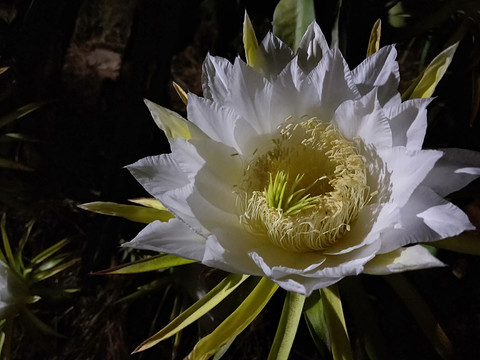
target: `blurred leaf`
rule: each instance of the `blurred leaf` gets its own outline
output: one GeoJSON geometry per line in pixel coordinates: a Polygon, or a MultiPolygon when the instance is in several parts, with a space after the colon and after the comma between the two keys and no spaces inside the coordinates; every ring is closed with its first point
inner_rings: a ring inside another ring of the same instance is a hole
{"type": "Polygon", "coordinates": [[[52,268],[45,271],[35,273],[33,276],[35,280],[40,281],[41,281],[53,276],[66,269],[78,262],[80,259],[76,258],[52,268]]]}
{"type": "Polygon", "coordinates": [[[10,67],[1,67],[0,70],[0,75],[7,71],[9,68],[10,67]]]}
{"type": "Polygon", "coordinates": [[[391,275],[383,277],[400,298],[417,322],[423,332],[442,359],[454,359],[453,347],[449,339],[435,317],[430,308],[423,298],[403,275],[399,274],[391,275]]]}
{"type": "Polygon", "coordinates": [[[61,254],[49,259],[42,262],[35,270],[35,272],[43,272],[51,269],[67,259],[70,255],[71,254],[61,254]]]}
{"type": "Polygon", "coordinates": [[[15,258],[11,249],[10,243],[6,230],[6,216],[5,212],[2,216],[1,221],[1,229],[3,244],[6,260],[9,262],[6,262],[11,268],[17,271],[19,270],[19,269],[16,263],[15,258]]]}
{"type": "Polygon", "coordinates": [[[298,326],[306,296],[292,292],[287,292],[280,320],[270,352],[268,359],[273,360],[288,360],[288,359],[293,342],[297,333],[298,326]]]}
{"type": "Polygon", "coordinates": [[[134,199],[129,199],[129,201],[146,207],[153,208],[160,210],[166,210],[166,208],[157,200],[153,198],[138,198],[134,199]]]}
{"type": "Polygon", "coordinates": [[[18,249],[16,253],[16,261],[24,276],[25,274],[25,268],[23,260],[23,250],[25,245],[28,240],[35,221],[32,220],[27,223],[25,232],[20,240],[18,244],[18,249]]]}
{"type": "Polygon", "coordinates": [[[129,274],[140,273],[159,270],[192,263],[196,262],[195,260],[191,260],[182,258],[174,255],[167,255],[161,254],[155,256],[129,263],[113,267],[105,270],[100,271],[93,273],[96,275],[129,274]]]}
{"type": "Polygon", "coordinates": [[[53,329],[42,321],[29,310],[28,309],[24,307],[21,312],[22,317],[28,321],[35,328],[47,335],[49,335],[61,338],[65,338],[67,337],[61,334],[60,334],[53,329]]]}
{"type": "Polygon", "coordinates": [[[217,305],[242,283],[249,277],[248,275],[230,274],[202,298],[182,313],[161,330],[138,346],[134,352],[139,352],[147,349],[168,338],[200,318],[217,305]]]}
{"type": "Polygon", "coordinates": [[[347,277],[340,282],[341,292],[353,318],[354,323],[367,354],[370,360],[377,360],[386,359],[385,355],[386,351],[379,327],[378,326],[376,312],[363,286],[359,277],[347,277]]]}
{"type": "Polygon", "coordinates": [[[173,86],[175,90],[184,104],[187,105],[188,103],[188,96],[186,92],[175,82],[173,82],[173,86]]]}
{"type": "Polygon", "coordinates": [[[31,261],[32,264],[38,264],[42,262],[56,253],[69,243],[69,238],[64,238],[66,239],[61,240],[48,248],[44,250],[33,258],[31,261]]]}
{"type": "Polygon", "coordinates": [[[265,61],[264,54],[259,46],[254,30],[249,17],[245,11],[245,15],[243,29],[243,40],[246,59],[248,65],[255,69],[262,72],[265,66],[265,61]]]}
{"type": "Polygon", "coordinates": [[[308,27],[315,19],[314,0],[280,0],[274,11],[273,18],[273,30],[274,34],[290,46],[293,51],[296,51],[308,27]]]}
{"type": "MultiPolygon", "coordinates": [[[[0,223],[0,229],[2,237],[2,241],[3,243],[7,242],[8,243],[9,242],[8,237],[8,235],[6,231],[6,216],[7,215],[3,214],[0,223]]],[[[2,250],[0,248],[0,260],[7,265],[8,265],[8,262],[6,257],[2,250]]]]}
{"type": "Polygon", "coordinates": [[[21,107],[1,117],[0,118],[0,128],[3,127],[17,119],[21,118],[38,109],[49,103],[48,101],[43,101],[41,102],[37,102],[28,104],[21,107]]]}
{"type": "Polygon", "coordinates": [[[93,202],[89,203],[78,205],[82,209],[101,214],[106,215],[123,217],[124,218],[133,221],[147,224],[157,220],[165,222],[174,217],[171,213],[166,210],[160,210],[152,208],[148,208],[139,206],[118,204],[111,202],[93,202]]]}
{"type": "Polygon", "coordinates": [[[38,139],[33,138],[23,134],[17,133],[8,133],[1,135],[7,138],[7,139],[11,139],[16,140],[27,142],[38,142],[38,139]]]}
{"type": "Polygon", "coordinates": [[[320,295],[320,291],[314,291],[306,300],[304,308],[304,316],[309,330],[315,344],[322,358],[328,358],[330,351],[330,342],[327,324],[326,325],[325,313],[323,307],[323,303],[320,295]]]}
{"type": "Polygon", "coordinates": [[[379,50],[380,46],[381,30],[381,19],[378,19],[375,23],[372,29],[369,40],[367,51],[367,57],[372,55],[379,50]]]}
{"type": "Polygon", "coordinates": [[[325,314],[326,322],[331,343],[332,354],[334,360],[353,360],[350,343],[347,330],[343,312],[342,303],[339,294],[337,285],[332,285],[327,288],[320,289],[321,297],[325,314]]]}
{"type": "Polygon", "coordinates": [[[462,253],[480,256],[480,233],[473,231],[469,231],[461,234],[457,236],[433,242],[427,244],[437,248],[449,250],[457,252],[462,253]]]}
{"type": "Polygon", "coordinates": [[[192,360],[207,360],[221,348],[227,344],[239,334],[252,322],[265,306],[278,288],[278,285],[263,277],[258,284],[236,310],[229,316],[211,333],[199,341],[195,346],[188,358],[192,360]]]}
{"type": "Polygon", "coordinates": [[[30,167],[14,161],[8,159],[0,158],[0,167],[6,168],[9,169],[25,171],[33,171],[34,169],[30,167]]]}
{"type": "Polygon", "coordinates": [[[444,50],[434,58],[421,74],[417,77],[407,90],[402,95],[402,100],[431,97],[433,94],[437,85],[442,78],[449,66],[453,58],[455,52],[458,46],[458,42],[444,50]]]}
{"type": "Polygon", "coordinates": [[[130,302],[138,299],[150,294],[156,290],[162,289],[162,292],[166,293],[171,290],[172,285],[171,284],[172,280],[170,276],[154,280],[147,284],[142,286],[139,286],[136,291],[115,301],[114,305],[115,304],[126,302],[130,302]]]}

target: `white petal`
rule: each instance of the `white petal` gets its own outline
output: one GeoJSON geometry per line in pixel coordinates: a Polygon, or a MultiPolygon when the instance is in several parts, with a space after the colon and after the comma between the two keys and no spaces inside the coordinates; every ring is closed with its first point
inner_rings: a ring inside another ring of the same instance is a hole
{"type": "Polygon", "coordinates": [[[242,149],[239,144],[245,143],[246,139],[256,135],[252,127],[246,121],[242,119],[230,108],[225,107],[205,98],[202,98],[190,93],[187,108],[189,119],[203,131],[207,135],[214,140],[225,144],[236,149],[238,153],[242,153],[242,149]],[[241,138],[237,137],[241,134],[241,138]]]}
{"type": "Polygon", "coordinates": [[[431,171],[425,180],[424,183],[440,195],[445,196],[464,187],[480,176],[480,153],[468,150],[460,149],[440,149],[444,154],[431,171]]]}
{"type": "Polygon", "coordinates": [[[262,272],[256,265],[248,255],[248,249],[256,239],[250,234],[241,229],[233,227],[232,228],[214,229],[215,234],[209,237],[206,244],[206,251],[202,263],[213,268],[219,268],[229,272],[246,274],[258,276],[263,276],[262,272]]]}
{"type": "Polygon", "coordinates": [[[230,85],[230,96],[226,100],[224,105],[231,108],[251,125],[258,134],[271,133],[275,127],[271,123],[269,114],[272,86],[265,78],[243,62],[241,59],[237,58],[233,66],[230,85]]]}
{"type": "Polygon", "coordinates": [[[179,165],[173,158],[172,154],[144,158],[133,164],[126,167],[137,180],[148,192],[162,203],[172,214],[186,222],[199,233],[206,236],[208,233],[198,221],[192,212],[186,200],[193,191],[193,178],[194,174],[190,174],[190,180],[188,175],[184,173],[179,165]]]}
{"type": "Polygon", "coordinates": [[[336,283],[340,281],[343,278],[329,278],[325,277],[319,278],[306,278],[299,275],[293,275],[283,279],[279,279],[275,280],[278,285],[287,291],[295,292],[301,294],[305,295],[306,297],[310,296],[313,291],[318,289],[327,287],[336,283]]]}
{"type": "Polygon", "coordinates": [[[432,255],[430,253],[427,249],[420,245],[410,246],[411,247],[401,248],[385,254],[378,255],[365,265],[364,273],[375,275],[385,275],[402,272],[406,271],[445,266],[446,265],[432,255]]]}
{"type": "Polygon", "coordinates": [[[380,105],[376,99],[376,90],[375,90],[358,100],[348,100],[341,104],[336,111],[332,120],[346,139],[353,140],[359,136],[366,145],[372,145],[377,149],[392,147],[392,135],[389,123],[380,105]]]}
{"type": "Polygon", "coordinates": [[[315,85],[298,66],[297,62],[298,58],[294,58],[279,75],[273,83],[272,97],[271,104],[270,115],[273,122],[277,126],[289,116],[293,116],[299,118],[304,115],[311,116],[317,115],[320,99],[319,94],[315,85]]]}
{"type": "Polygon", "coordinates": [[[393,146],[404,146],[410,149],[419,150],[422,148],[427,126],[427,113],[426,108],[433,98],[421,98],[419,99],[408,100],[398,105],[384,109],[386,116],[390,119],[389,122],[392,130],[393,140],[393,146]]]}
{"type": "Polygon", "coordinates": [[[212,100],[216,102],[223,103],[229,96],[230,92],[229,90],[231,82],[232,64],[226,59],[219,57],[215,57],[208,54],[202,66],[202,84],[203,94],[205,98],[212,100]]]}
{"type": "Polygon", "coordinates": [[[126,167],[135,178],[149,193],[155,197],[167,191],[185,186],[189,183],[188,177],[177,164],[171,154],[163,154],[158,156],[147,157],[139,160],[133,164],[126,166],[126,167]]]}
{"type": "Polygon", "coordinates": [[[385,204],[377,204],[373,203],[366,206],[361,209],[357,219],[352,223],[350,224],[351,228],[346,234],[333,245],[323,252],[326,255],[338,255],[345,254],[364,246],[369,245],[376,241],[380,238],[380,232],[386,227],[393,227],[398,222],[399,214],[398,208],[391,203],[385,204]]]}
{"type": "Polygon", "coordinates": [[[316,65],[322,58],[326,54],[330,51],[328,44],[320,28],[315,21],[310,24],[301,41],[297,50],[299,58],[299,63],[304,69],[307,73],[316,66],[316,65]]]}
{"type": "Polygon", "coordinates": [[[330,53],[326,54],[314,69],[310,73],[308,77],[319,93],[320,101],[316,109],[316,114],[311,114],[323,119],[330,119],[337,107],[342,103],[347,100],[359,99],[361,97],[353,81],[352,76],[347,64],[338,48],[334,48],[330,53]]]}
{"type": "Polygon", "coordinates": [[[291,49],[277,37],[270,32],[268,32],[261,43],[265,54],[265,58],[267,62],[267,66],[266,70],[269,72],[264,75],[270,78],[276,77],[285,67],[292,59],[294,55],[291,49]]]}
{"type": "Polygon", "coordinates": [[[460,209],[445,200],[426,186],[420,185],[415,191],[400,212],[401,220],[400,224],[392,228],[386,228],[382,233],[381,238],[382,246],[379,253],[386,253],[407,245],[417,243],[435,241],[447,237],[455,236],[464,231],[474,229],[467,217],[460,209]]]}
{"type": "Polygon", "coordinates": [[[176,255],[191,260],[201,261],[204,255],[206,239],[192,231],[192,230],[178,219],[171,219],[167,222],[154,221],[145,227],[132,241],[123,244],[123,246],[160,252],[176,255]]]}
{"type": "Polygon", "coordinates": [[[391,193],[396,205],[401,207],[409,200],[412,193],[423,180],[434,166],[438,159],[442,156],[442,152],[433,150],[409,150],[403,147],[396,147],[389,150],[378,150],[378,153],[385,162],[390,173],[390,181],[392,185],[391,193]]]}
{"type": "Polygon", "coordinates": [[[397,54],[395,46],[391,45],[382,48],[371,56],[366,59],[352,71],[353,79],[359,90],[362,95],[366,94],[371,91],[374,87],[378,87],[378,98],[381,105],[385,105],[390,99],[397,95],[397,90],[400,78],[398,63],[395,61],[397,54]]]}

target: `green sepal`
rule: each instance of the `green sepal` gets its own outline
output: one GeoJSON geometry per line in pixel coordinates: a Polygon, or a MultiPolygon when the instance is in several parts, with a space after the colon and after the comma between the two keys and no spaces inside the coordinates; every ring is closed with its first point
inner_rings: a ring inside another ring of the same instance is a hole
{"type": "Polygon", "coordinates": [[[381,30],[381,20],[379,19],[378,18],[374,25],[371,32],[368,44],[367,53],[367,57],[371,56],[372,55],[379,50],[380,46],[381,30]]]}
{"type": "Polygon", "coordinates": [[[304,312],[304,316],[310,333],[319,353],[321,358],[328,358],[331,349],[330,340],[323,307],[323,302],[320,295],[320,291],[315,291],[305,300],[304,312]]]}
{"type": "Polygon", "coordinates": [[[264,71],[266,61],[265,56],[263,49],[259,45],[253,27],[247,13],[245,11],[245,15],[243,29],[243,40],[246,60],[247,64],[256,70],[260,72],[264,71]]]}
{"type": "Polygon", "coordinates": [[[444,249],[466,254],[480,256],[480,233],[473,231],[468,231],[454,237],[448,238],[434,242],[430,242],[427,244],[440,249],[444,249]]]}
{"type": "Polygon", "coordinates": [[[332,285],[327,288],[320,289],[321,297],[323,304],[328,332],[330,336],[332,354],[334,360],[353,360],[353,356],[352,353],[342,306],[342,302],[340,298],[337,285],[332,285]]]}
{"type": "Polygon", "coordinates": [[[167,269],[173,267],[192,263],[196,262],[195,260],[185,259],[175,255],[169,255],[162,254],[154,256],[148,257],[148,258],[117,266],[104,270],[93,273],[96,275],[130,274],[141,273],[160,270],[167,269]]]}
{"type": "Polygon", "coordinates": [[[157,126],[162,130],[163,130],[167,138],[176,138],[191,139],[192,135],[190,130],[191,124],[185,119],[181,116],[175,112],[145,99],[145,103],[149,110],[157,126]]]}
{"type": "Polygon", "coordinates": [[[296,335],[305,300],[305,296],[298,293],[288,292],[286,296],[280,320],[268,358],[270,360],[288,360],[291,348],[296,335]]]}
{"type": "Polygon", "coordinates": [[[247,327],[252,322],[265,306],[278,288],[277,284],[263,277],[257,285],[237,309],[229,316],[211,333],[199,341],[187,358],[191,360],[207,360],[212,356],[220,349],[231,341],[247,327]]]}
{"type": "Polygon", "coordinates": [[[308,27],[315,19],[314,0],[280,0],[274,11],[273,18],[273,33],[292,48],[293,52],[297,50],[308,27]]]}
{"type": "Polygon", "coordinates": [[[453,58],[455,52],[458,46],[458,42],[439,53],[401,96],[403,101],[410,99],[421,98],[427,98],[432,96],[436,87],[446,72],[453,58]]]}
{"type": "Polygon", "coordinates": [[[159,220],[165,222],[174,217],[169,211],[140,206],[119,204],[111,202],[92,202],[89,203],[78,205],[79,208],[100,214],[121,217],[136,222],[148,224],[156,220],[159,220]]]}
{"type": "Polygon", "coordinates": [[[197,320],[211,310],[229,295],[234,290],[249,277],[248,275],[230,274],[202,298],[182,313],[161,330],[138,346],[134,352],[139,352],[145,350],[170,337],[197,320]]]}
{"type": "Polygon", "coordinates": [[[60,338],[67,338],[67,337],[59,333],[52,328],[41,320],[25,307],[21,309],[21,316],[31,324],[35,328],[46,335],[54,336],[60,338]]]}
{"type": "Polygon", "coordinates": [[[403,275],[399,274],[395,274],[393,275],[385,276],[384,278],[401,300],[416,320],[420,328],[442,359],[447,360],[453,359],[455,358],[452,344],[427,304],[423,298],[403,275]]]}

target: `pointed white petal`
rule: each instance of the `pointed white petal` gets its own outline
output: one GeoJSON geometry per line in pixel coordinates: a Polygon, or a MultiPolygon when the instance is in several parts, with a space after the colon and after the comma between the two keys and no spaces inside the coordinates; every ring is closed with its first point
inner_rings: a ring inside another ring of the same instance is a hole
{"type": "Polygon", "coordinates": [[[205,250],[205,245],[206,239],[192,231],[190,228],[178,219],[172,219],[167,222],[156,221],[146,226],[132,241],[123,244],[123,246],[160,252],[176,255],[184,258],[198,261],[202,260],[205,250]]]}
{"type": "Polygon", "coordinates": [[[277,37],[270,32],[269,31],[264,38],[261,44],[265,55],[266,65],[266,71],[265,75],[269,78],[275,78],[285,67],[293,58],[294,55],[291,49],[277,37]]]}
{"type": "Polygon", "coordinates": [[[337,108],[332,121],[337,125],[339,130],[345,138],[353,141],[356,138],[361,138],[366,145],[372,145],[377,149],[386,148],[390,149],[392,146],[392,134],[389,123],[381,107],[376,98],[376,91],[375,89],[367,95],[358,100],[350,100],[343,103],[337,108]]]}
{"type": "Polygon", "coordinates": [[[411,247],[401,248],[385,254],[378,255],[366,264],[364,272],[367,274],[378,275],[385,275],[407,271],[414,270],[436,267],[442,267],[446,265],[432,255],[430,253],[427,249],[420,245],[410,246],[411,247]]]}
{"type": "Polygon", "coordinates": [[[422,148],[427,126],[427,113],[426,108],[433,98],[420,98],[418,99],[408,100],[398,105],[390,107],[386,107],[384,110],[386,115],[389,119],[393,137],[393,146],[404,146],[413,150],[419,150],[422,148]]]}
{"type": "Polygon", "coordinates": [[[397,206],[401,207],[410,199],[411,195],[418,186],[425,178],[438,160],[442,156],[442,152],[433,150],[409,150],[403,147],[395,147],[390,150],[378,150],[378,153],[385,162],[390,173],[390,181],[392,185],[391,194],[394,201],[397,206]]]}
{"type": "Polygon", "coordinates": [[[228,146],[235,148],[241,154],[242,150],[239,144],[239,140],[244,143],[247,139],[256,134],[251,126],[246,121],[242,119],[230,108],[221,106],[217,103],[207,99],[191,94],[189,100],[187,107],[188,115],[189,119],[203,131],[207,135],[212,139],[218,142],[221,142],[228,146]],[[243,138],[236,138],[239,134],[243,138]]]}
{"type": "Polygon", "coordinates": [[[319,26],[318,26],[315,21],[310,24],[301,41],[297,50],[299,58],[299,62],[302,67],[307,73],[316,66],[316,65],[330,50],[327,42],[319,26]]]}
{"type": "Polygon", "coordinates": [[[425,180],[424,183],[440,195],[445,196],[464,187],[480,176],[480,153],[468,150],[451,148],[453,149],[441,149],[443,155],[429,174],[425,180]]]}
{"type": "Polygon", "coordinates": [[[208,99],[212,100],[216,102],[222,103],[229,97],[230,91],[229,91],[231,79],[232,65],[229,61],[223,58],[212,56],[208,53],[202,67],[202,82],[203,96],[208,99]]]}
{"type": "Polygon", "coordinates": [[[270,120],[270,116],[269,112],[271,99],[272,87],[271,83],[267,81],[264,77],[244,63],[241,59],[237,58],[233,66],[230,87],[230,96],[226,100],[224,105],[231,108],[240,116],[248,122],[255,130],[259,134],[271,133],[274,128],[270,120]]]}
{"type": "Polygon", "coordinates": [[[398,93],[397,90],[400,78],[398,63],[395,61],[397,54],[395,47],[391,45],[382,48],[371,56],[366,59],[352,71],[353,79],[359,90],[362,95],[366,94],[371,91],[374,87],[378,88],[378,98],[381,105],[384,105],[398,93]]]}
{"type": "Polygon", "coordinates": [[[467,216],[458,208],[445,200],[426,186],[420,185],[415,191],[400,212],[401,222],[393,228],[385,228],[381,235],[382,246],[379,253],[386,253],[407,245],[416,243],[436,241],[446,237],[454,236],[466,230],[473,230],[474,226],[469,221],[467,216]]]}
{"type": "Polygon", "coordinates": [[[325,119],[330,119],[337,107],[346,100],[353,100],[361,97],[353,81],[352,76],[347,64],[338,48],[334,48],[330,53],[326,54],[314,69],[310,73],[308,77],[311,82],[317,89],[320,99],[315,115],[320,118],[325,119]]]}

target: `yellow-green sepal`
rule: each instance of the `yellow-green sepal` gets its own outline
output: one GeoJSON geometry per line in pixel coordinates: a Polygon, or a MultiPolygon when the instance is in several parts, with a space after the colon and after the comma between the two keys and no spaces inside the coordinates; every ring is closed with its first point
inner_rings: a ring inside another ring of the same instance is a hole
{"type": "Polygon", "coordinates": [[[455,52],[458,46],[458,42],[444,50],[434,58],[419,76],[414,81],[402,95],[402,100],[404,101],[409,99],[422,98],[427,98],[432,96],[436,87],[446,72],[453,58],[455,52]]]}
{"type": "Polygon", "coordinates": [[[308,27],[315,19],[314,3],[313,0],[280,0],[274,11],[273,18],[273,33],[292,48],[293,52],[297,50],[308,27]]]}
{"type": "Polygon", "coordinates": [[[184,328],[197,320],[212,309],[222,301],[234,290],[248,278],[248,275],[230,274],[202,298],[169,323],[168,325],[137,347],[134,352],[139,352],[145,350],[174,335],[184,328]]]}
{"type": "Polygon", "coordinates": [[[169,138],[178,138],[191,139],[190,123],[185,119],[177,113],[145,99],[144,101],[148,108],[154,120],[157,125],[165,134],[169,138]]]}
{"type": "Polygon", "coordinates": [[[331,345],[331,349],[334,360],[353,360],[353,357],[348,334],[341,301],[337,285],[331,285],[331,287],[320,289],[320,292],[327,326],[331,345]]]}
{"type": "Polygon", "coordinates": [[[246,60],[248,65],[258,71],[263,73],[265,66],[266,61],[264,51],[259,45],[258,41],[256,37],[255,32],[249,17],[245,11],[245,15],[243,27],[243,40],[246,60]]]}
{"type": "Polygon", "coordinates": [[[175,255],[171,255],[159,254],[161,255],[152,256],[145,259],[140,260],[117,266],[104,270],[93,273],[96,275],[106,275],[129,274],[134,274],[167,269],[178,266],[192,263],[196,262],[195,260],[185,259],[175,255]]]}
{"type": "Polygon", "coordinates": [[[272,347],[271,347],[268,359],[271,360],[287,360],[289,356],[292,345],[297,332],[298,326],[305,301],[305,297],[306,296],[288,291],[284,304],[281,316],[272,347]]]}
{"type": "Polygon", "coordinates": [[[174,217],[169,211],[154,208],[131,205],[127,205],[110,202],[92,202],[78,205],[78,207],[89,211],[105,215],[122,217],[129,220],[147,224],[157,220],[165,222],[174,217]]]}
{"type": "Polygon", "coordinates": [[[379,19],[378,18],[374,25],[371,32],[368,44],[367,53],[367,57],[372,55],[379,50],[380,46],[381,30],[381,20],[379,19]]]}
{"type": "Polygon", "coordinates": [[[263,277],[253,290],[236,310],[229,316],[211,333],[199,341],[194,348],[192,352],[188,355],[187,359],[192,360],[207,360],[234,339],[252,322],[265,306],[278,288],[277,284],[263,277]]]}

